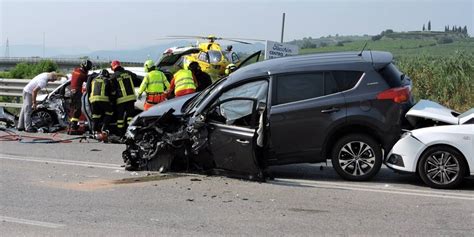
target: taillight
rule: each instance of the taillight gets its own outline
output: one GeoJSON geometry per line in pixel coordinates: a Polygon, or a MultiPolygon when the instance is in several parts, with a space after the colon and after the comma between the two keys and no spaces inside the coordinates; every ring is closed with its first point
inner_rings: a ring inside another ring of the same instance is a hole
{"type": "Polygon", "coordinates": [[[378,94],[377,97],[378,100],[392,100],[397,103],[402,103],[408,101],[410,97],[410,90],[409,86],[405,86],[405,87],[392,88],[384,91],[378,94]]]}

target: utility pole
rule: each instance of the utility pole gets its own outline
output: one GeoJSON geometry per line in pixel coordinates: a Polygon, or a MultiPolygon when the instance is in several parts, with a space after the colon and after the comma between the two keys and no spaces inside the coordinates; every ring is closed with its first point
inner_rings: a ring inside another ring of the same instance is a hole
{"type": "Polygon", "coordinates": [[[281,43],[283,43],[284,35],[285,18],[285,13],[283,13],[282,19],[282,23],[281,38],[281,43]]]}
{"type": "Polygon", "coordinates": [[[6,41],[5,53],[4,57],[8,58],[9,56],[9,42],[8,37],[6,41]]]}
{"type": "Polygon", "coordinates": [[[45,32],[43,32],[43,45],[42,50],[43,58],[45,58],[45,32]]]}

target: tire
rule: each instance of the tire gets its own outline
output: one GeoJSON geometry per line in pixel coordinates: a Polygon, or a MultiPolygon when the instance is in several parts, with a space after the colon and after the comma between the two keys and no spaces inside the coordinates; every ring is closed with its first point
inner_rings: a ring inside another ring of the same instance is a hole
{"type": "Polygon", "coordinates": [[[331,154],[331,158],[332,164],[337,173],[344,179],[352,181],[364,181],[373,178],[380,170],[383,161],[381,146],[370,136],[363,134],[349,134],[339,139],[334,145],[331,154]],[[362,147],[362,152],[359,151],[362,147]]]}
{"type": "Polygon", "coordinates": [[[466,173],[467,166],[464,159],[464,156],[452,147],[444,146],[429,147],[422,155],[417,166],[418,174],[425,184],[433,188],[442,189],[449,189],[457,187],[461,184],[466,173]]]}
{"type": "Polygon", "coordinates": [[[56,124],[56,118],[54,112],[53,112],[46,110],[35,110],[37,111],[33,111],[32,116],[31,114],[32,127],[38,128],[45,127],[51,127],[56,124]]]}

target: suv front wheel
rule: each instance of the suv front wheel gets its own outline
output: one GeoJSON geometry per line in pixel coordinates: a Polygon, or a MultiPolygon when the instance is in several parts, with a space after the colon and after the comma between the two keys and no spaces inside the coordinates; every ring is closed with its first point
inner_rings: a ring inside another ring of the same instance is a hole
{"type": "Polygon", "coordinates": [[[368,180],[377,174],[381,167],[382,161],[382,153],[380,145],[372,138],[364,134],[350,134],[339,139],[334,146],[331,153],[331,158],[333,166],[337,173],[344,179],[354,181],[361,181],[368,180]]]}

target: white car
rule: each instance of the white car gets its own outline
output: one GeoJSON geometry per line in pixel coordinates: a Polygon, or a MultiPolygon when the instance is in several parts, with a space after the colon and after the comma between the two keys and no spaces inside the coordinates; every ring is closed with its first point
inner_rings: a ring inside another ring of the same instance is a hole
{"type": "Polygon", "coordinates": [[[394,146],[384,162],[390,168],[400,171],[413,173],[417,173],[424,182],[429,186],[433,188],[453,188],[458,186],[464,178],[470,175],[474,175],[474,108],[462,114],[460,114],[431,101],[422,100],[413,107],[406,115],[411,124],[415,126],[417,125],[430,126],[406,132],[402,137],[394,146]]]}

